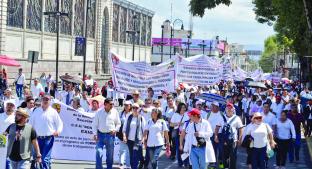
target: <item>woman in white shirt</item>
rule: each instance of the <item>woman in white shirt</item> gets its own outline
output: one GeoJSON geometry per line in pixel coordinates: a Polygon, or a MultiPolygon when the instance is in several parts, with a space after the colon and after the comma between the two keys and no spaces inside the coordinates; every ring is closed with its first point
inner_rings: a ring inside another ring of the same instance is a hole
{"type": "Polygon", "coordinates": [[[130,158],[130,164],[132,169],[137,169],[138,167],[139,161],[143,160],[143,148],[142,148],[144,140],[143,137],[143,129],[145,128],[145,124],[146,124],[145,120],[139,113],[138,108],[139,110],[139,105],[136,103],[134,103],[132,108],[133,108],[132,114],[129,115],[125,121],[123,127],[123,142],[127,144],[129,150],[130,158]]]}
{"type": "Polygon", "coordinates": [[[78,97],[74,97],[72,100],[72,106],[75,110],[80,112],[84,112],[84,109],[81,107],[80,102],[80,98],[78,97]]]}
{"type": "Polygon", "coordinates": [[[261,114],[262,113],[256,112],[253,116],[252,121],[254,121],[254,124],[247,129],[246,134],[247,135],[251,135],[252,139],[253,137],[253,142],[251,155],[252,159],[252,169],[265,169],[265,159],[267,155],[266,153],[267,149],[267,145],[273,148],[275,147],[275,143],[273,139],[273,132],[271,128],[268,124],[264,123],[263,122],[263,118],[261,114]]]}
{"type": "MultiPolygon", "coordinates": [[[[175,144],[176,151],[175,151],[178,162],[179,167],[185,166],[189,166],[188,165],[187,161],[182,161],[181,156],[181,155],[183,152],[179,150],[179,146],[177,145],[181,144],[179,142],[180,134],[182,130],[183,125],[185,121],[189,120],[189,118],[187,114],[186,115],[187,107],[185,103],[179,103],[177,107],[177,110],[173,115],[170,122],[170,126],[174,128],[171,134],[172,134],[172,138],[175,144]]],[[[172,153],[174,153],[173,151],[172,153]]]]}
{"type": "Polygon", "coordinates": [[[160,109],[153,109],[151,114],[152,118],[153,119],[149,120],[144,131],[144,137],[147,141],[147,152],[150,159],[147,163],[151,162],[152,166],[153,169],[158,169],[158,161],[160,153],[162,149],[162,148],[165,144],[164,140],[166,140],[166,145],[167,149],[168,149],[170,145],[169,143],[168,128],[164,120],[160,119],[162,118],[162,113],[160,109]]]}
{"type": "MultiPolygon", "coordinates": [[[[132,103],[129,101],[125,101],[123,105],[124,105],[124,107],[123,111],[120,112],[119,115],[121,122],[121,126],[118,133],[117,132],[117,136],[120,142],[119,158],[120,166],[123,167],[129,167],[130,165],[130,158],[128,146],[126,142],[124,142],[123,137],[123,128],[125,125],[126,120],[131,113],[132,109],[132,103]]],[[[138,109],[135,110],[138,111],[138,109]]]]}
{"type": "Polygon", "coordinates": [[[295,130],[294,125],[291,120],[287,118],[287,111],[283,111],[281,114],[280,120],[279,118],[277,121],[277,126],[276,137],[277,145],[276,164],[278,169],[284,169],[285,167],[287,156],[288,148],[291,141],[296,139],[296,134],[295,130]]]}

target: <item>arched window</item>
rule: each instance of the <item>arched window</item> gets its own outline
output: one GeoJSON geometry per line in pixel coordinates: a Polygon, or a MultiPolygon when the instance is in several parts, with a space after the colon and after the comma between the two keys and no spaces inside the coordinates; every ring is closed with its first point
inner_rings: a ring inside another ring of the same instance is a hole
{"type": "Polygon", "coordinates": [[[7,7],[7,25],[12,27],[23,28],[23,11],[24,1],[22,0],[8,0],[7,7]]]}
{"type": "Polygon", "coordinates": [[[89,0],[90,6],[90,8],[87,16],[88,18],[88,24],[87,22],[88,32],[87,30],[88,37],[93,38],[95,37],[95,24],[96,8],[96,0],[89,0]]]}
{"type": "Polygon", "coordinates": [[[113,42],[118,42],[119,34],[119,29],[118,31],[119,25],[119,8],[120,6],[116,4],[114,4],[113,7],[113,25],[112,38],[113,42]]]}
{"type": "Polygon", "coordinates": [[[127,20],[127,9],[123,7],[121,7],[120,14],[120,23],[123,23],[121,24],[120,25],[120,42],[122,43],[126,43],[126,38],[127,22],[126,24],[127,20]]]}
{"type": "Polygon", "coordinates": [[[146,31],[147,17],[146,15],[142,15],[142,19],[141,30],[141,45],[145,46],[146,44],[146,31]]]}
{"type": "Polygon", "coordinates": [[[61,34],[70,35],[71,33],[71,26],[72,10],[72,0],[61,0],[60,6],[61,12],[68,13],[68,16],[66,16],[60,17],[60,32],[61,34]]]}
{"type": "Polygon", "coordinates": [[[27,0],[27,9],[26,28],[32,30],[40,31],[41,29],[41,24],[42,4],[42,0],[27,0]]]}
{"type": "Polygon", "coordinates": [[[74,35],[77,36],[83,36],[84,34],[83,30],[84,20],[84,0],[77,0],[75,1],[74,10],[75,13],[74,18],[74,35]]]}

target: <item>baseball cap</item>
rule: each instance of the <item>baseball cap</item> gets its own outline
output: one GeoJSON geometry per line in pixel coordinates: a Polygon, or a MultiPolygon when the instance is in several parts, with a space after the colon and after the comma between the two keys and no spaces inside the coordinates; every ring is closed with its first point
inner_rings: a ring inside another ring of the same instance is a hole
{"type": "Polygon", "coordinates": [[[198,115],[196,116],[200,115],[200,111],[198,109],[194,108],[187,114],[190,116],[195,116],[198,115]]]}
{"type": "Polygon", "coordinates": [[[132,105],[132,102],[128,100],[124,102],[124,105],[132,105]]]}
{"type": "Polygon", "coordinates": [[[214,105],[219,107],[219,103],[217,101],[213,101],[211,105],[214,105]]]}
{"type": "Polygon", "coordinates": [[[226,107],[231,109],[235,107],[234,106],[232,103],[228,102],[226,105],[226,107]]]}

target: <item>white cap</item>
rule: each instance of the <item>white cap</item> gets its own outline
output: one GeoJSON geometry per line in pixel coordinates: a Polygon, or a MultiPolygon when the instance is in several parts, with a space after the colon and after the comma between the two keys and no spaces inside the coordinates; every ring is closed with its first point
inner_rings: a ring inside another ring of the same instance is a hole
{"type": "Polygon", "coordinates": [[[132,105],[132,102],[128,100],[124,102],[124,105],[132,105]]]}
{"type": "Polygon", "coordinates": [[[218,106],[219,108],[219,103],[217,101],[213,101],[212,104],[213,105],[218,106]]]}
{"type": "Polygon", "coordinates": [[[197,102],[196,100],[196,105],[201,104],[204,102],[202,100],[198,100],[197,102]]]}
{"type": "Polygon", "coordinates": [[[8,103],[14,104],[15,106],[16,102],[14,99],[9,99],[10,100],[6,100],[4,103],[5,107],[8,103]]]}

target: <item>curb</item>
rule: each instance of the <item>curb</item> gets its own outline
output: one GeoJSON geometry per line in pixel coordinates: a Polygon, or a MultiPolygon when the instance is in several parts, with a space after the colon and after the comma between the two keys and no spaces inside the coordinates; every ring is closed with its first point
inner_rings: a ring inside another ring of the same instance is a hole
{"type": "Polygon", "coordinates": [[[306,141],[308,148],[310,156],[310,160],[312,161],[312,138],[310,137],[305,139],[307,140],[306,141]]]}

